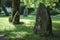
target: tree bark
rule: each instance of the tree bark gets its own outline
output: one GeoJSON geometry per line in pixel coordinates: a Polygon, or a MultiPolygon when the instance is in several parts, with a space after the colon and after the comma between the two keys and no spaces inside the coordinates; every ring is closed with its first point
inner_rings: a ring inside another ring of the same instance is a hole
{"type": "Polygon", "coordinates": [[[19,24],[20,23],[19,18],[20,20],[20,0],[12,0],[12,17],[8,20],[11,20],[9,21],[15,24],[19,24]]]}
{"type": "Polygon", "coordinates": [[[47,9],[48,16],[49,20],[48,22],[47,31],[50,33],[48,34],[53,34],[52,29],[52,22],[50,14],[50,6],[48,6],[47,9]]]}
{"type": "Polygon", "coordinates": [[[52,24],[50,16],[50,14],[48,14],[47,10],[44,4],[40,3],[38,8],[37,11],[36,18],[36,22],[34,27],[34,31],[35,33],[39,33],[41,35],[47,35],[45,34],[50,35],[49,33],[52,32],[52,24]]]}

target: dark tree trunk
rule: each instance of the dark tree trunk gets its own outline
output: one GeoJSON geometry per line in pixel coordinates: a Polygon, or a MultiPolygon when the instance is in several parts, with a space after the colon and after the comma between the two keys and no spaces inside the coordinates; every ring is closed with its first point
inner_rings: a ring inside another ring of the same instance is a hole
{"type": "Polygon", "coordinates": [[[41,35],[45,35],[43,34],[51,35],[48,33],[52,32],[52,24],[50,16],[50,14],[48,14],[47,10],[44,4],[41,3],[38,8],[37,11],[36,17],[36,21],[35,25],[34,30],[35,33],[39,33],[41,35]]]}
{"type": "Polygon", "coordinates": [[[19,24],[20,22],[19,23],[20,15],[20,0],[12,0],[12,17],[9,19],[10,21],[11,22],[15,24],[19,24]],[[10,19],[11,19],[12,20],[10,20],[10,19]]]}
{"type": "Polygon", "coordinates": [[[1,0],[0,1],[0,8],[1,6],[1,0]]]}

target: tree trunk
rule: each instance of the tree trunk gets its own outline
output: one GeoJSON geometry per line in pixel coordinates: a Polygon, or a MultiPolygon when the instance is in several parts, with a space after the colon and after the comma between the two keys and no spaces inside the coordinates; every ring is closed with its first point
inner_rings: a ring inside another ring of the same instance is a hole
{"type": "Polygon", "coordinates": [[[50,35],[50,32],[52,32],[52,22],[51,21],[50,14],[48,14],[47,10],[44,4],[40,3],[38,8],[37,11],[36,17],[36,21],[35,25],[34,30],[35,33],[39,33],[40,35],[44,35],[45,34],[50,35]]]}
{"type": "Polygon", "coordinates": [[[9,21],[15,24],[19,24],[20,22],[19,23],[20,15],[20,0],[12,0],[12,17],[8,20],[11,20],[9,21]]]}

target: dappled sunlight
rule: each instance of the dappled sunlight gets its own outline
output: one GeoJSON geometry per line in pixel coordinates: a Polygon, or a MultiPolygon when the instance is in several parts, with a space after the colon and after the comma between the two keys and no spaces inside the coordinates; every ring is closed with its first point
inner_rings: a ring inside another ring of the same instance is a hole
{"type": "Polygon", "coordinates": [[[19,31],[21,32],[11,32],[10,35],[11,35],[10,38],[22,38],[28,34],[30,34],[30,33],[23,31],[19,31]]]}
{"type": "Polygon", "coordinates": [[[31,30],[33,30],[33,26],[25,26],[28,24],[23,23],[25,24],[19,25],[13,25],[17,28],[16,29],[15,31],[21,32],[19,31],[25,31],[29,33],[30,33],[34,32],[31,30]]]}
{"type": "Polygon", "coordinates": [[[60,28],[60,21],[52,21],[53,23],[53,30],[59,30],[60,28]]]}
{"type": "MultiPolygon", "coordinates": [[[[31,16],[29,15],[28,17],[24,17],[22,16],[22,18],[20,19],[20,22],[24,22],[24,24],[16,24],[14,25],[12,23],[9,23],[9,21],[8,20],[9,18],[8,17],[2,17],[2,18],[0,18],[0,31],[2,31],[4,35],[7,35],[10,40],[12,39],[12,40],[15,40],[15,39],[20,40],[21,39],[21,40],[26,40],[27,39],[27,40],[40,40],[41,39],[41,40],[50,39],[50,38],[40,38],[40,35],[33,34],[33,29],[35,24],[35,21],[37,21],[35,20],[35,16],[31,16]]],[[[53,28],[53,32],[55,35],[59,35],[60,34],[60,21],[57,19],[56,18],[53,18],[52,23],[53,23],[52,29],[53,28]]],[[[53,40],[53,38],[51,38],[53,40]]],[[[54,38],[55,39],[55,38],[54,38]]],[[[56,39],[57,39],[57,38],[56,39]]]]}
{"type": "Polygon", "coordinates": [[[35,21],[33,20],[25,19],[21,19],[22,23],[23,21],[25,25],[29,27],[29,26],[33,26],[35,21]]]}
{"type": "Polygon", "coordinates": [[[11,31],[16,29],[15,26],[11,25],[6,25],[8,26],[1,25],[0,27],[0,31],[10,31],[11,29],[11,31]]]}
{"type": "Polygon", "coordinates": [[[54,26],[53,29],[53,30],[57,30],[54,26]]]}
{"type": "Polygon", "coordinates": [[[53,16],[52,21],[60,21],[60,18],[54,18],[53,16]]]}
{"type": "Polygon", "coordinates": [[[23,16],[19,17],[22,19],[31,20],[35,20],[36,16],[35,18],[35,15],[28,15],[27,17],[23,16]]]}
{"type": "Polygon", "coordinates": [[[53,21],[53,23],[60,23],[60,21],[53,21]]]}
{"type": "Polygon", "coordinates": [[[34,21],[35,20],[25,19],[21,19],[21,21],[28,22],[34,21]]]}
{"type": "Polygon", "coordinates": [[[58,38],[60,38],[60,21],[53,21],[53,27],[52,25],[54,35],[58,38]]]}
{"type": "Polygon", "coordinates": [[[58,21],[53,21],[53,30],[60,30],[60,22],[58,21]]]}
{"type": "Polygon", "coordinates": [[[0,0],[0,40],[3,40],[1,39],[6,40],[6,39],[9,40],[60,40],[60,0],[0,0]],[[51,21],[50,19],[51,17],[51,21]]]}
{"type": "Polygon", "coordinates": [[[0,18],[0,31],[6,31],[15,30],[16,28],[14,25],[9,23],[8,18],[0,18]]]}
{"type": "Polygon", "coordinates": [[[5,35],[8,35],[9,38],[15,38],[13,39],[18,38],[23,38],[27,35],[32,33],[32,29],[34,29],[32,27],[34,20],[26,19],[21,19],[22,23],[23,22],[25,23],[21,25],[20,24],[16,25],[14,25],[10,23],[9,24],[8,18],[0,18],[0,31],[1,31],[5,32],[5,35]],[[8,32],[6,32],[6,31],[7,31],[8,32]]]}

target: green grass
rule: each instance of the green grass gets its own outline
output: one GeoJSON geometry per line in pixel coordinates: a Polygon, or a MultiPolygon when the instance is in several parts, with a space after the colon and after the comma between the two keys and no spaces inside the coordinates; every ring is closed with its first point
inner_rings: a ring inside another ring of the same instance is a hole
{"type": "Polygon", "coordinates": [[[30,15],[27,17],[21,16],[21,20],[19,21],[24,22],[24,24],[20,24],[14,25],[10,23],[9,23],[8,19],[9,17],[4,16],[0,16],[0,34],[6,35],[8,38],[8,40],[60,40],[60,19],[58,18],[52,18],[53,26],[53,32],[55,36],[53,37],[40,37],[39,33],[38,35],[34,34],[33,35],[33,30],[35,22],[35,16],[34,15],[30,15]]]}

